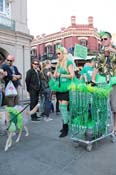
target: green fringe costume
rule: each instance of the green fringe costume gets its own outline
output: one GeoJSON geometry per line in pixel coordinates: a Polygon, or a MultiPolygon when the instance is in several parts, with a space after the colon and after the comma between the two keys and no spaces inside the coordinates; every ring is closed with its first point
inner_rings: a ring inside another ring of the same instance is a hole
{"type": "Polygon", "coordinates": [[[17,127],[19,130],[22,129],[23,126],[22,121],[23,120],[22,116],[19,112],[19,110],[18,112],[15,108],[11,107],[6,107],[6,109],[10,116],[10,123],[8,127],[8,131],[15,132],[17,127]]]}

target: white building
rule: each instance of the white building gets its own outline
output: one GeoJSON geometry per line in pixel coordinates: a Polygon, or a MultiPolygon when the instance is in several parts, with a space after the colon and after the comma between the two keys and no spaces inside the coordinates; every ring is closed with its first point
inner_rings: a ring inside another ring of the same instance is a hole
{"type": "Polygon", "coordinates": [[[27,26],[27,0],[0,0],[0,60],[1,58],[5,60],[8,54],[11,54],[15,56],[15,64],[18,68],[20,72],[21,72],[23,76],[22,81],[22,88],[21,92],[22,96],[24,95],[26,91],[25,88],[25,74],[27,70],[30,66],[30,45],[33,38],[29,33],[29,30],[27,26]]]}
{"type": "Polygon", "coordinates": [[[112,35],[112,42],[116,47],[116,33],[115,33],[113,34],[112,35]]]}

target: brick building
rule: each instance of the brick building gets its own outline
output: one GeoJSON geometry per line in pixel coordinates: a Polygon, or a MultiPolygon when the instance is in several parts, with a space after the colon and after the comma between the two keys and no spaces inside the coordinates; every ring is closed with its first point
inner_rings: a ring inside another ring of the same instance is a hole
{"type": "Polygon", "coordinates": [[[97,29],[94,26],[93,17],[91,16],[88,17],[88,24],[77,24],[76,22],[76,18],[75,16],[71,16],[71,25],[65,29],[63,26],[59,32],[47,35],[45,34],[39,35],[33,40],[31,44],[32,48],[32,56],[40,58],[42,58],[42,56],[46,58],[53,58],[55,57],[55,53],[56,47],[60,44],[66,48],[67,48],[69,52],[73,53],[75,44],[80,44],[87,47],[88,48],[88,52],[92,54],[98,51],[100,47],[100,40],[99,38],[97,29]]]}

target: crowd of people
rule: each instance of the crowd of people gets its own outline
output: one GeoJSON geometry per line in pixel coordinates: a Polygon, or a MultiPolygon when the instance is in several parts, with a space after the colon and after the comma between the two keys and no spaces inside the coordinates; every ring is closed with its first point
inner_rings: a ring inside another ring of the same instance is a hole
{"type": "MultiPolygon", "coordinates": [[[[73,78],[77,77],[82,80],[83,80],[87,83],[89,83],[93,86],[96,86],[96,76],[98,73],[106,77],[107,84],[109,82],[111,77],[116,75],[116,49],[112,47],[111,41],[112,37],[109,32],[102,32],[101,38],[102,50],[98,55],[87,62],[85,64],[80,72],[80,76],[76,76],[76,70],[75,65],[70,56],[65,48],[61,46],[57,48],[56,52],[57,58],[57,63],[55,67],[55,71],[53,73],[51,67],[51,63],[48,59],[41,64],[38,59],[33,59],[31,63],[31,67],[26,73],[26,78],[25,80],[27,91],[30,97],[30,111],[27,112],[31,115],[31,121],[38,121],[40,120],[36,113],[39,109],[40,115],[44,118],[45,122],[53,119],[49,117],[52,110],[54,113],[54,106],[52,102],[52,95],[53,93],[49,85],[49,81],[52,77],[58,80],[59,86],[67,86],[73,78]]],[[[4,90],[10,80],[12,81],[17,91],[19,86],[21,85],[20,82],[22,76],[17,67],[13,64],[15,60],[14,56],[9,55],[3,64],[1,61],[0,72],[0,105],[4,104],[10,106],[16,106],[19,102],[18,98],[18,94],[15,96],[5,97],[4,90]]],[[[55,108],[56,112],[60,112],[62,120],[62,127],[59,137],[63,137],[67,136],[68,132],[69,112],[69,92],[66,87],[65,91],[56,91],[55,94],[56,100],[56,104],[55,108]]],[[[114,129],[116,134],[116,85],[114,85],[110,96],[111,108],[113,112],[114,120],[114,129]]]]}
{"type": "Polygon", "coordinates": [[[41,116],[43,116],[45,121],[49,121],[52,120],[49,115],[50,115],[51,110],[54,111],[52,101],[51,99],[52,97],[51,91],[49,87],[49,80],[52,75],[51,68],[51,64],[48,60],[40,65],[39,60],[37,59],[33,59],[32,62],[32,67],[27,71],[26,78],[26,83],[27,91],[29,92],[30,98],[30,112],[32,121],[38,121],[39,119],[36,112],[40,109],[41,113],[41,116]],[[37,100],[41,99],[40,100],[40,101],[37,100]],[[40,104],[40,108],[39,106],[40,104]]]}

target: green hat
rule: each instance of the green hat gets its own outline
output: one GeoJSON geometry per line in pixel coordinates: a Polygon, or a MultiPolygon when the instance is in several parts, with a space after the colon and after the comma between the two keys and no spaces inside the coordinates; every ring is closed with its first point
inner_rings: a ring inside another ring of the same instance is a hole
{"type": "Polygon", "coordinates": [[[56,51],[59,50],[63,53],[65,53],[63,54],[67,53],[67,49],[60,45],[58,45],[56,49],[56,51]]]}
{"type": "Polygon", "coordinates": [[[100,38],[102,38],[104,36],[108,36],[109,38],[113,38],[112,37],[111,33],[110,33],[106,31],[101,31],[99,34],[100,38]]]}

